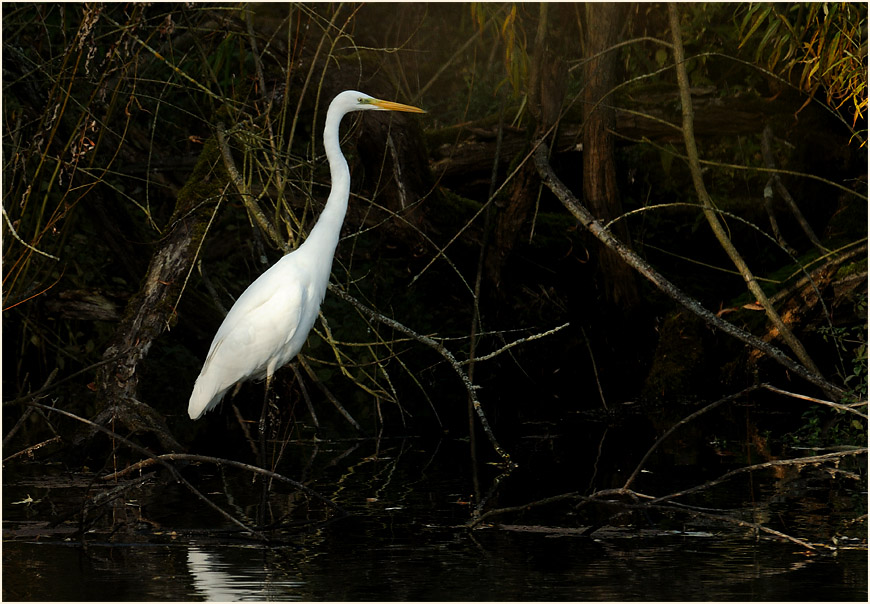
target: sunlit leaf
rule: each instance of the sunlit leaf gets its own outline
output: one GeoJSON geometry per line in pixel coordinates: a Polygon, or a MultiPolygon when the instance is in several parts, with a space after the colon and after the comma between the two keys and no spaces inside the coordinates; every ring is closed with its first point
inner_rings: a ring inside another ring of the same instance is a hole
{"type": "Polygon", "coordinates": [[[749,30],[745,35],[742,41],[738,47],[742,47],[745,43],[762,24],[773,8],[769,5],[766,6],[762,6],[759,13],[756,17],[749,30]]]}

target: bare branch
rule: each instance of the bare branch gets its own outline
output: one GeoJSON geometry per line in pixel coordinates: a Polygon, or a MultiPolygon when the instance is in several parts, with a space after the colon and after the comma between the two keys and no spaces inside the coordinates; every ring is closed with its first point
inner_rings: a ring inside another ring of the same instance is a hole
{"type": "Polygon", "coordinates": [[[630,249],[625,246],[600,224],[589,211],[557,177],[548,163],[545,146],[539,141],[535,155],[535,160],[541,178],[561,202],[588,230],[607,246],[615,251],[628,263],[664,293],[698,316],[708,324],[719,329],[767,355],[789,370],[835,397],[840,397],[846,393],[843,389],[831,383],[817,372],[811,372],[805,367],[797,363],[777,348],[754,335],[722,319],[704,307],[696,300],[686,294],[630,249]]]}
{"type": "Polygon", "coordinates": [[[394,319],[387,317],[364,305],[340,288],[330,284],[329,290],[368,316],[386,325],[411,337],[417,341],[433,349],[445,358],[460,378],[466,389],[483,428],[495,451],[507,466],[512,464],[510,456],[499,444],[495,437],[480,403],[476,395],[476,387],[462,368],[462,365],[448,349],[434,339],[417,333],[394,319]]]}

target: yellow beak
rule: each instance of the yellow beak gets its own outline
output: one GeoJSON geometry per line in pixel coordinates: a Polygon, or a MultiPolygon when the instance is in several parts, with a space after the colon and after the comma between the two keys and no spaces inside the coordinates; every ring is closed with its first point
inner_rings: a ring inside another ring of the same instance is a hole
{"type": "Polygon", "coordinates": [[[420,108],[395,102],[377,99],[373,99],[369,103],[385,110],[406,112],[419,113],[426,113],[426,111],[420,108]]]}

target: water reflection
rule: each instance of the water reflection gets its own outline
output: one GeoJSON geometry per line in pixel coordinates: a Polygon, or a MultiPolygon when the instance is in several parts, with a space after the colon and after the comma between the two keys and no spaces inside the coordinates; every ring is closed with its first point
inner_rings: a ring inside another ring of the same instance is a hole
{"type": "Polygon", "coordinates": [[[3,600],[68,600],[113,601],[181,600],[228,601],[265,600],[397,601],[538,600],[562,601],[595,600],[708,600],[867,601],[866,552],[843,552],[837,557],[810,557],[776,543],[725,540],[715,537],[595,540],[488,529],[472,533],[438,530],[389,543],[389,537],[364,519],[344,528],[327,531],[315,544],[281,548],[216,544],[178,544],[170,546],[92,545],[86,549],[75,545],[4,543],[3,600]],[[357,530],[374,531],[365,543],[358,540],[357,530]]]}
{"type": "Polygon", "coordinates": [[[255,547],[230,547],[220,546],[209,549],[196,545],[190,545],[187,551],[187,559],[188,569],[193,580],[193,597],[203,598],[205,601],[296,600],[304,598],[304,582],[288,577],[285,569],[276,562],[273,551],[267,548],[255,547]]]}

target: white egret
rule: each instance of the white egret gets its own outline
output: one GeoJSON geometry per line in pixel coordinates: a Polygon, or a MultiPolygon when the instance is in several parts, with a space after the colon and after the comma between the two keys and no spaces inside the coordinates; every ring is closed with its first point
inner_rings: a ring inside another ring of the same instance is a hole
{"type": "Polygon", "coordinates": [[[292,359],[302,348],[315,321],[328,284],[334,254],[347,208],[350,188],[350,170],[340,148],[339,126],[343,116],[350,112],[366,110],[385,110],[421,113],[426,112],[416,107],[377,99],[357,91],[344,91],[335,97],[328,109],[323,133],[324,145],[330,169],[332,187],[323,211],[306,240],[294,251],[286,255],[254,281],[238,298],[216,333],[205,362],[193,388],[188,411],[191,419],[196,420],[219,403],[228,389],[238,382],[251,378],[266,378],[267,386],[274,372],[292,359]]]}

